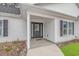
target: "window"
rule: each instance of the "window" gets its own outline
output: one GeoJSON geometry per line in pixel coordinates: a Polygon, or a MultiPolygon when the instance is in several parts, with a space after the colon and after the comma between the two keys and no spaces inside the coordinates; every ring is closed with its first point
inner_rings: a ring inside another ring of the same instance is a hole
{"type": "Polygon", "coordinates": [[[67,35],[67,22],[65,20],[63,23],[63,34],[66,35],[67,35]]]}
{"type": "Polygon", "coordinates": [[[0,20],[0,36],[5,36],[3,37],[8,36],[8,20],[0,20]]]}
{"type": "Polygon", "coordinates": [[[69,34],[72,34],[72,24],[73,23],[69,22],[69,34]]]}
{"type": "Polygon", "coordinates": [[[61,19],[60,24],[60,36],[67,35],[74,35],[74,22],[72,22],[62,21],[61,19]]]}

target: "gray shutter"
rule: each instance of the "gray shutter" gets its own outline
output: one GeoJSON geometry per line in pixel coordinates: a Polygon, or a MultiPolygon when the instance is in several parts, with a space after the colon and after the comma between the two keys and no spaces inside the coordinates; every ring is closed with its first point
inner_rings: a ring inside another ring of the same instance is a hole
{"type": "Polygon", "coordinates": [[[62,28],[63,22],[64,21],[60,20],[60,36],[64,35],[63,34],[62,31],[63,33],[62,28]]]}
{"type": "Polygon", "coordinates": [[[3,35],[4,37],[8,36],[8,20],[3,20],[3,35]]]}
{"type": "Polygon", "coordinates": [[[73,31],[73,36],[74,34],[74,22],[72,23],[73,29],[72,27],[73,31]]]}

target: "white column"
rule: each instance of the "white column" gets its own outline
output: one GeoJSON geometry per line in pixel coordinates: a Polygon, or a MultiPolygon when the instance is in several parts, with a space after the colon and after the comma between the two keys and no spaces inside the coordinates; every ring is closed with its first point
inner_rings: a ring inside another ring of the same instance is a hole
{"type": "Polygon", "coordinates": [[[30,15],[31,14],[27,13],[27,49],[31,48],[30,47],[30,41],[31,37],[30,30],[30,15]]]}
{"type": "Polygon", "coordinates": [[[59,38],[60,34],[59,28],[60,29],[59,23],[59,19],[57,18],[55,18],[54,22],[55,28],[54,26],[55,30],[55,41],[53,42],[58,43],[60,38],[60,36],[59,38]]]}

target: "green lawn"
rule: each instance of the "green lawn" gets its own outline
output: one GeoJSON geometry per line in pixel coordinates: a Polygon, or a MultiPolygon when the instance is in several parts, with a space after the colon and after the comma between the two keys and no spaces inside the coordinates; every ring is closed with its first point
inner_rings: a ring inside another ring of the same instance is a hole
{"type": "Polygon", "coordinates": [[[79,43],[70,43],[72,44],[65,45],[65,46],[60,48],[62,52],[63,52],[65,56],[79,56],[79,43]]]}

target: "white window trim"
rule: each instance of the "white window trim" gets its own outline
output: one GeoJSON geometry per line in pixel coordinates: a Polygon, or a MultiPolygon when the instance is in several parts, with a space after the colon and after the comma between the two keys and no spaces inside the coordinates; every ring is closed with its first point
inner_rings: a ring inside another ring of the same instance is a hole
{"type": "MultiPolygon", "coordinates": [[[[70,34],[69,33],[69,21],[67,24],[67,35],[72,35],[70,34]]],[[[71,22],[70,21],[70,23],[71,23],[71,22]]]]}
{"type": "MultiPolygon", "coordinates": [[[[73,25],[72,27],[73,23],[72,25],[73,22],[69,22],[71,23],[71,27],[70,30],[71,28],[71,33],[69,34],[69,27],[68,28],[68,35],[72,35],[74,35],[73,32],[73,25]]],[[[69,26],[69,23],[68,25],[69,26]]]]}

